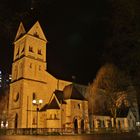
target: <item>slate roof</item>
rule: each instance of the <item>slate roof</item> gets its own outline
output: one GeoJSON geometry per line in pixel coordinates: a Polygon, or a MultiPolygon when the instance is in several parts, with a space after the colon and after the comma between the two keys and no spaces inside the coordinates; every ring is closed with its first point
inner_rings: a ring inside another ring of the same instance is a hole
{"type": "MultiPolygon", "coordinates": [[[[111,113],[109,111],[105,111],[103,112],[93,112],[93,115],[102,116],[111,116],[111,113]]],[[[92,115],[92,114],[91,113],[91,115],[92,115]]]]}
{"type": "Polygon", "coordinates": [[[63,91],[64,100],[69,99],[83,100],[86,100],[83,95],[79,92],[73,84],[69,84],[71,85],[66,86],[63,91]]]}
{"type": "MultiPolygon", "coordinates": [[[[69,99],[82,100],[86,100],[83,95],[79,92],[73,84],[69,84],[71,85],[66,86],[63,91],[57,90],[56,89],[54,93],[59,102],[59,103],[66,104],[65,100],[69,99]]],[[[54,97],[50,104],[47,104],[43,106],[40,110],[41,111],[46,111],[48,109],[60,109],[59,105],[58,104],[58,103],[54,97]]]]}
{"type": "Polygon", "coordinates": [[[49,105],[48,105],[47,109],[60,109],[60,108],[55,98],[53,98],[53,99],[49,105]]]}
{"type": "Polygon", "coordinates": [[[59,103],[66,104],[65,100],[64,102],[63,91],[57,90],[56,89],[54,93],[57,98],[59,102],[59,103]]]}
{"type": "Polygon", "coordinates": [[[38,111],[46,111],[47,109],[48,104],[46,104],[38,111]]]}
{"type": "Polygon", "coordinates": [[[41,111],[45,111],[49,109],[60,109],[60,108],[55,98],[54,97],[50,104],[47,104],[43,106],[40,110],[41,111]]]}

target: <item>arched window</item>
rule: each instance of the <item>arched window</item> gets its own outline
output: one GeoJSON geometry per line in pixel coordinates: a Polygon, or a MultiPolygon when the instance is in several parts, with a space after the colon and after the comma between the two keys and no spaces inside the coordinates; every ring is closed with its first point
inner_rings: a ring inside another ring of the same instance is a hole
{"type": "Polygon", "coordinates": [[[82,108],[81,107],[81,104],[78,104],[78,109],[82,108]]]}
{"type": "Polygon", "coordinates": [[[55,113],[54,115],[54,119],[57,119],[57,115],[55,113]]]}

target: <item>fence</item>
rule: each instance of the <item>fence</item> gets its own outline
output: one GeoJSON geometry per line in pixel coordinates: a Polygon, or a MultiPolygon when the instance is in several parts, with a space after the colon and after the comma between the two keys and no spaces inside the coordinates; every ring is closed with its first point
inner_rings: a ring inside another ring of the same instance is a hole
{"type": "Polygon", "coordinates": [[[12,129],[8,129],[4,128],[6,129],[0,129],[0,135],[64,135],[68,134],[66,135],[79,134],[88,133],[92,134],[97,133],[118,133],[127,132],[129,131],[124,131],[115,129],[111,128],[113,129],[108,129],[104,128],[104,129],[102,128],[98,129],[84,130],[84,131],[81,129],[77,129],[77,130],[70,128],[63,128],[65,129],[61,128],[63,129],[59,128],[37,128],[39,129],[35,128],[24,128],[12,129]]]}
{"type": "Polygon", "coordinates": [[[87,133],[87,130],[83,131],[82,129],[77,129],[77,130],[70,128],[63,128],[65,129],[61,128],[63,129],[59,128],[37,128],[39,129],[35,128],[19,128],[17,129],[0,129],[0,135],[56,135],[71,134],[86,133],[87,133]]]}

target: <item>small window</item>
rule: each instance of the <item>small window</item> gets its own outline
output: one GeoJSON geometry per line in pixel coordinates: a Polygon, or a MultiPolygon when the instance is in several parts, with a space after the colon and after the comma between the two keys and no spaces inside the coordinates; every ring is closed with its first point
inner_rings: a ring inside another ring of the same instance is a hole
{"type": "Polygon", "coordinates": [[[32,52],[33,52],[33,48],[30,46],[29,47],[29,51],[32,52]]]}
{"type": "Polygon", "coordinates": [[[36,94],[34,92],[32,96],[33,98],[34,101],[36,98],[36,94]]]}
{"type": "Polygon", "coordinates": [[[78,103],[78,109],[82,108],[81,107],[80,103],[79,105],[78,103]]]}
{"type": "Polygon", "coordinates": [[[50,119],[52,119],[52,114],[50,114],[50,119]]]}
{"type": "Polygon", "coordinates": [[[19,93],[20,92],[16,93],[14,97],[14,100],[16,103],[19,99],[19,93]]]}
{"type": "Polygon", "coordinates": [[[39,36],[37,32],[35,32],[34,35],[35,37],[39,38],[39,36]]]}
{"type": "Polygon", "coordinates": [[[40,48],[38,51],[39,56],[40,55],[42,55],[42,52],[40,48]]]}
{"type": "Polygon", "coordinates": [[[32,68],[32,63],[30,63],[30,68],[32,68]]]}
{"type": "Polygon", "coordinates": [[[54,113],[54,119],[58,118],[57,117],[56,113],[55,115],[54,113]]]}

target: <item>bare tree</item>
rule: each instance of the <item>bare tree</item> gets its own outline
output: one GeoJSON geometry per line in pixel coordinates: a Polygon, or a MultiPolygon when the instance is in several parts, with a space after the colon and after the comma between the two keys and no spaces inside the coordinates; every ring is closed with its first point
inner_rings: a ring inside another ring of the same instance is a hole
{"type": "Polygon", "coordinates": [[[105,64],[105,65],[101,67],[96,76],[96,79],[92,82],[94,83],[90,84],[87,90],[86,97],[88,99],[89,103],[89,111],[90,113],[94,113],[98,112],[100,113],[108,111],[112,114],[111,115],[114,119],[114,127],[116,127],[116,123],[117,109],[121,106],[122,102],[125,103],[126,106],[129,106],[129,103],[127,103],[131,100],[128,100],[129,96],[127,91],[131,84],[131,83],[128,77],[114,65],[112,64],[105,64]]]}
{"type": "Polygon", "coordinates": [[[1,90],[1,91],[0,95],[1,93],[0,101],[0,122],[3,121],[5,123],[7,120],[8,112],[9,98],[9,87],[4,88],[6,89],[1,90]]]}

